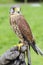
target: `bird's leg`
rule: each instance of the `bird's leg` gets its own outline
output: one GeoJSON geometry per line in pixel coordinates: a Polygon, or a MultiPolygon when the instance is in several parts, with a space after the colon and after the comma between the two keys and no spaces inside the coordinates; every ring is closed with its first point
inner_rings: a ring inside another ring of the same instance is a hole
{"type": "Polygon", "coordinates": [[[27,55],[28,59],[28,65],[31,65],[31,61],[30,50],[30,46],[31,45],[27,46],[27,51],[28,57],[27,55]]]}

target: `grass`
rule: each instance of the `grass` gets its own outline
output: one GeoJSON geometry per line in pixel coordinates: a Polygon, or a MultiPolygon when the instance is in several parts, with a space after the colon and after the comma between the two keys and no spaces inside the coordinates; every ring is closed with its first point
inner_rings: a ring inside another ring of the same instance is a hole
{"type": "MultiPolygon", "coordinates": [[[[33,7],[27,4],[25,4],[21,6],[21,9],[22,13],[29,24],[31,28],[33,34],[35,38],[37,44],[43,51],[43,3],[41,7],[33,7]]],[[[18,38],[13,31],[10,26],[9,21],[9,15],[10,5],[9,7],[7,6],[8,7],[3,6],[1,7],[0,8],[0,55],[1,55],[7,50],[12,47],[16,44],[18,43],[19,39],[18,38]]],[[[31,49],[31,55],[32,61],[32,65],[43,65],[43,57],[39,56],[41,55],[36,55],[34,51],[31,49]]]]}

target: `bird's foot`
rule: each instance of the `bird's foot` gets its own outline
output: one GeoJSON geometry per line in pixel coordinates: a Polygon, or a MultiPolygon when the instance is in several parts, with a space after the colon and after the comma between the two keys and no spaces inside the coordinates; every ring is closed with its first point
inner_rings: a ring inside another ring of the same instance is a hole
{"type": "Polygon", "coordinates": [[[18,46],[18,50],[20,50],[20,48],[25,44],[21,43],[16,46],[18,46]]]}

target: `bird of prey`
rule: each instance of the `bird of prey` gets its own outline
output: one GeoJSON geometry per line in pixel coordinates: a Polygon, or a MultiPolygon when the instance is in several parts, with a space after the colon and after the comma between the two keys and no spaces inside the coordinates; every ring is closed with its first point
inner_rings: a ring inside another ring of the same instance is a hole
{"type": "Polygon", "coordinates": [[[39,54],[43,55],[43,53],[38,47],[36,44],[34,39],[29,25],[25,19],[21,12],[21,8],[17,6],[14,6],[10,8],[10,25],[11,25],[13,30],[20,39],[22,43],[23,42],[25,44],[30,45],[37,54],[39,54]]]}

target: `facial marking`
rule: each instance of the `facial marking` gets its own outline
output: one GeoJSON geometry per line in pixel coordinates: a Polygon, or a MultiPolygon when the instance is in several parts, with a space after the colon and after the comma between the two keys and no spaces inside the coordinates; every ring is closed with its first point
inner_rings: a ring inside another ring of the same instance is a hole
{"type": "Polygon", "coordinates": [[[11,8],[10,13],[13,13],[13,9],[12,10],[11,8]]]}

